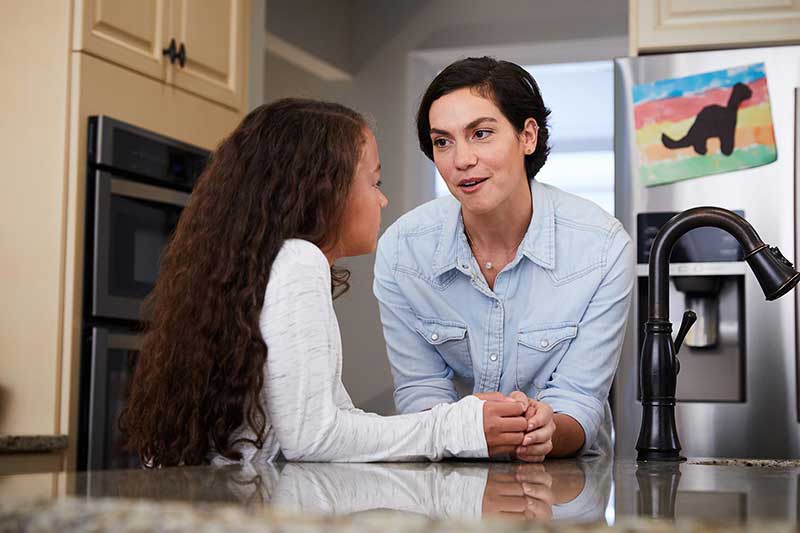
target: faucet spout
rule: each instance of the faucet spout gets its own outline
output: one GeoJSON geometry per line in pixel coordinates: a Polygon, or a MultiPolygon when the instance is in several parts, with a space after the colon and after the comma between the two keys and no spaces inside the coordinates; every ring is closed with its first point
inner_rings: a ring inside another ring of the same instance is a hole
{"type": "Polygon", "coordinates": [[[800,276],[776,248],[770,248],[761,239],[749,222],[731,211],[716,207],[697,207],[678,214],[665,224],[658,233],[652,246],[649,264],[649,318],[668,320],[669,306],[668,296],[669,282],[669,259],[675,244],[686,232],[699,227],[708,226],[720,228],[731,234],[741,245],[745,254],[745,259],[754,271],[768,299],[772,300],[786,293],[800,281],[800,276]],[[765,289],[762,277],[770,284],[765,289]],[[778,280],[772,279],[776,270],[778,274],[778,280]]]}
{"type": "MultiPolygon", "coordinates": [[[[683,212],[670,219],[659,231],[654,240],[649,260],[648,301],[648,319],[645,325],[645,334],[640,361],[640,382],[642,394],[643,415],[639,438],[637,442],[638,461],[683,461],[675,417],[675,397],[679,365],[676,355],[676,343],[672,338],[672,325],[669,319],[669,260],[674,246],[685,233],[698,227],[711,226],[725,230],[738,240],[744,251],[744,256],[758,280],[767,299],[772,300],[784,295],[797,285],[800,275],[776,247],[770,247],[762,241],[752,226],[744,219],[731,211],[716,207],[697,207],[683,212]]],[[[689,327],[685,327],[677,340],[681,340],[689,327]]]]}

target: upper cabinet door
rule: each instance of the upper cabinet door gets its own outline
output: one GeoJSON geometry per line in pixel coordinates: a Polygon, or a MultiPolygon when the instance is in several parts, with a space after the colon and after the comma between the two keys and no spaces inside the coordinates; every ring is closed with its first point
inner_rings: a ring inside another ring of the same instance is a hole
{"type": "Polygon", "coordinates": [[[168,78],[175,86],[238,110],[244,108],[245,96],[246,72],[249,48],[247,40],[248,0],[172,0],[172,11],[171,20],[172,32],[179,46],[183,46],[185,51],[185,64],[181,67],[177,61],[168,78]]]}
{"type": "Polygon", "coordinates": [[[73,48],[105,59],[157,79],[164,80],[168,64],[163,54],[163,49],[168,47],[169,37],[169,15],[168,0],[81,0],[76,3],[75,27],[73,48]]]}
{"type": "Polygon", "coordinates": [[[759,45],[794,43],[800,41],[800,0],[629,0],[630,18],[631,52],[655,52],[739,47],[759,45]]]}

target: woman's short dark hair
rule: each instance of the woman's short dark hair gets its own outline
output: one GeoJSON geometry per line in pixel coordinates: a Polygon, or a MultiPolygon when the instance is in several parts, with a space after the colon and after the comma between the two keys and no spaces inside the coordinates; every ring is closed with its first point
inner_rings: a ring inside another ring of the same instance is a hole
{"type": "Polygon", "coordinates": [[[518,65],[507,61],[501,61],[488,57],[462,59],[452,63],[436,76],[427,89],[420,103],[417,118],[417,129],[420,148],[427,157],[433,161],[433,148],[430,132],[429,112],[433,102],[445,95],[462,88],[472,88],[483,97],[491,99],[518,132],[522,132],[525,122],[529,118],[533,118],[539,127],[536,150],[531,154],[525,156],[525,168],[528,179],[532,180],[544,164],[550,151],[548,140],[549,135],[547,119],[551,111],[545,107],[538,85],[531,74],[518,65]]]}

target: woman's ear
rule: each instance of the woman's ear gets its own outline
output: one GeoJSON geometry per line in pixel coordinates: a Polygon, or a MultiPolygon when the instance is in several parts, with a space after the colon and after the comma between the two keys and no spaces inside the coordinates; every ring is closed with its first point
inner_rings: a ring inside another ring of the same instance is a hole
{"type": "Polygon", "coordinates": [[[528,118],[525,122],[520,136],[524,147],[524,151],[526,155],[533,154],[537,146],[539,126],[534,118],[528,118]]]}

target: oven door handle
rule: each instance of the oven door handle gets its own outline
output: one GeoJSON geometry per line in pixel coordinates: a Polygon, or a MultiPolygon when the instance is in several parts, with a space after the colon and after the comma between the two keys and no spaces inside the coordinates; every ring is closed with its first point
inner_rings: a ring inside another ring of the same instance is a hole
{"type": "Polygon", "coordinates": [[[108,349],[135,351],[139,351],[141,347],[141,335],[136,334],[116,333],[108,333],[107,338],[108,349]]]}
{"type": "Polygon", "coordinates": [[[134,182],[128,180],[110,177],[111,193],[117,195],[143,200],[174,205],[184,207],[188,204],[189,194],[180,191],[134,182]]]}

